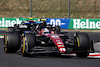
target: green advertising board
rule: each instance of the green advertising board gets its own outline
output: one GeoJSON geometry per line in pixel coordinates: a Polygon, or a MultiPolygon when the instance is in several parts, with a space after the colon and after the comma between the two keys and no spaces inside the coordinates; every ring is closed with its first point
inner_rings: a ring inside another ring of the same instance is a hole
{"type": "MultiPolygon", "coordinates": [[[[28,18],[0,18],[0,28],[2,28],[13,27],[15,23],[16,24],[21,24],[23,22],[21,21],[26,21],[30,19],[28,18]]],[[[40,20],[38,18],[34,18],[34,20],[40,20]]]]}
{"type": "Polygon", "coordinates": [[[95,29],[94,30],[100,29],[100,19],[70,19],[70,20],[69,24],[68,29],[93,29],[91,30],[95,29]]]}
{"type": "MultiPolygon", "coordinates": [[[[54,18],[53,17],[53,21],[50,20],[52,20],[50,17],[48,22],[47,20],[48,23],[54,23],[51,25],[60,24],[62,28],[60,29],[82,29],[95,30],[100,30],[100,19],[62,19],[54,18]],[[58,21],[59,19],[59,23],[58,21]]],[[[21,21],[26,21],[30,19],[28,18],[0,18],[0,28],[2,28],[13,27],[15,23],[16,24],[20,24],[23,22],[21,21]]],[[[37,18],[32,19],[38,21],[41,19],[37,18]]]]}

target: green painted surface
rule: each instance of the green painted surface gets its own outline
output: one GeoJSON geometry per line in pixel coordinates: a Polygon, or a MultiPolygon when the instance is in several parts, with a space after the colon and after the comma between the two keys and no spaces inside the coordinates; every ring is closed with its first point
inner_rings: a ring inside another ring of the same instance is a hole
{"type": "Polygon", "coordinates": [[[100,30],[100,19],[71,19],[69,25],[68,29],[87,29],[96,30],[100,30]]]}

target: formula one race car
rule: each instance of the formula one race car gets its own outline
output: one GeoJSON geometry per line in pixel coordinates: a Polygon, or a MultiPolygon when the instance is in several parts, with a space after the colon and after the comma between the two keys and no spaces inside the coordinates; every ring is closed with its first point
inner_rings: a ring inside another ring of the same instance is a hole
{"type": "MultiPolygon", "coordinates": [[[[60,31],[60,26],[51,27],[53,26],[49,24],[48,23],[47,25],[45,21],[36,21],[38,22],[31,21],[27,21],[29,22],[24,22],[21,24],[15,24],[14,27],[8,27],[8,29],[6,33],[5,32],[4,41],[4,49],[5,53],[16,52],[20,52],[22,56],[25,56],[30,54],[34,55],[35,54],[46,54],[50,53],[51,55],[51,53],[64,54],[76,53],[77,57],[87,57],[89,54],[91,50],[91,45],[92,45],[90,41],[89,36],[85,33],[80,32],[76,32],[73,37],[74,38],[70,38],[70,37],[67,32],[64,32],[60,31]]],[[[44,19],[39,19],[42,20],[46,20],[44,19]]]]}

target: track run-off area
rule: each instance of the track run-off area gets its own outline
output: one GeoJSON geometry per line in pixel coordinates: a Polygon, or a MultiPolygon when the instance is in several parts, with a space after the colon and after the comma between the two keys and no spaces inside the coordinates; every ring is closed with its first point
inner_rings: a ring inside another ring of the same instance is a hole
{"type": "MultiPolygon", "coordinates": [[[[5,30],[0,30],[0,67],[66,67],[64,66],[73,67],[81,67],[79,66],[84,67],[99,67],[100,65],[100,52],[99,54],[100,50],[100,32],[86,32],[89,36],[92,41],[93,39],[94,43],[94,48],[96,52],[97,53],[92,53],[87,57],[89,58],[77,58],[75,54],[73,53],[74,54],[69,54],[63,57],[61,57],[57,56],[57,57],[49,55],[50,56],[42,55],[38,55],[26,57],[22,57],[22,56],[15,53],[5,53],[3,49],[3,35],[5,34],[5,30]]],[[[76,32],[70,31],[69,34],[71,36],[73,36],[73,32],[74,33],[76,32]]]]}

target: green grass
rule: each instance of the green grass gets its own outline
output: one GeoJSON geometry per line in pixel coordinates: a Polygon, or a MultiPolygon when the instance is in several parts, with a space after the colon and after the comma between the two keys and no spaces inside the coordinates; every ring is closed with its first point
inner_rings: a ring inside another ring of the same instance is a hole
{"type": "MultiPolygon", "coordinates": [[[[65,18],[65,15],[67,19],[68,17],[68,0],[31,0],[33,1],[32,3],[32,7],[33,11],[32,9],[33,14],[32,12],[33,17],[38,18],[46,17],[47,18],[65,18]]],[[[94,2],[95,0],[70,0],[70,17],[73,18],[100,18],[100,11],[99,7],[100,9],[99,5],[100,1],[98,0],[96,0],[96,2],[95,4],[94,2]]],[[[29,17],[30,15],[30,0],[0,0],[0,17],[15,17],[13,18],[22,17],[29,17]]]]}

